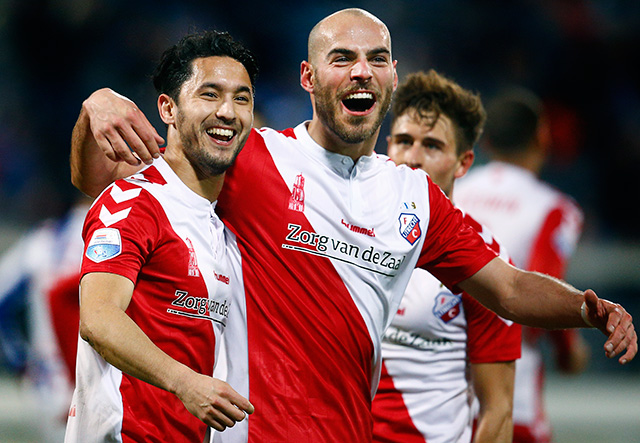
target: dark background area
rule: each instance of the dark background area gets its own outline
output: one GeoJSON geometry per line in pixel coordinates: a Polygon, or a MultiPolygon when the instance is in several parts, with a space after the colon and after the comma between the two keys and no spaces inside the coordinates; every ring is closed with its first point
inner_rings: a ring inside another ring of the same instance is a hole
{"type": "MultiPolygon", "coordinates": [[[[514,84],[530,88],[543,99],[552,116],[554,148],[543,177],[578,201],[587,214],[582,242],[640,247],[638,221],[640,154],[640,2],[629,0],[526,0],[513,2],[460,0],[340,2],[336,1],[222,2],[187,0],[176,2],[141,0],[0,0],[0,223],[26,227],[43,218],[62,215],[78,195],[69,182],[68,156],[71,132],[83,100],[99,87],[110,87],[135,101],[164,136],[155,105],[156,97],[149,77],[162,51],[189,31],[213,28],[228,31],[254,51],[261,67],[256,94],[257,109],[269,126],[282,130],[312,116],[309,98],[299,85],[300,61],[306,58],[306,38],[313,25],[324,16],[346,7],[363,7],[383,20],[389,27],[400,80],[409,72],[434,68],[488,99],[501,87],[514,84]]],[[[617,285],[614,278],[606,297],[622,301],[639,318],[640,280],[617,285]]],[[[595,358],[596,369],[625,370],[601,358],[595,358]]],[[[385,121],[377,150],[382,153],[388,126],[385,121]]],[[[603,339],[595,333],[587,333],[598,349],[603,339]]]]}

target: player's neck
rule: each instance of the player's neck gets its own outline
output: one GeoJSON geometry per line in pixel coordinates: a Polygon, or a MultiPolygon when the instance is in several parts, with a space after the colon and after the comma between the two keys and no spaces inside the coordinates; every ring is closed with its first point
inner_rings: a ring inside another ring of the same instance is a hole
{"type": "Polygon", "coordinates": [[[212,202],[216,201],[223,186],[225,174],[213,175],[207,175],[196,169],[187,159],[181,150],[167,148],[164,155],[164,159],[174,172],[187,187],[200,196],[212,202]]]}
{"type": "Polygon", "coordinates": [[[311,138],[322,147],[328,151],[351,157],[356,162],[361,156],[368,156],[373,153],[380,129],[377,130],[373,136],[360,143],[346,143],[318,120],[314,119],[308,124],[307,129],[311,138]]]}

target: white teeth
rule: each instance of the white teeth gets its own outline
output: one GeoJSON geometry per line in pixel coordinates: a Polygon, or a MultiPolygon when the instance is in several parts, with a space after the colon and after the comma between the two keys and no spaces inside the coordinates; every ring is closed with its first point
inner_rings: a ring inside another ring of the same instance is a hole
{"type": "Polygon", "coordinates": [[[220,128],[212,128],[207,130],[207,133],[211,135],[216,135],[226,137],[232,137],[234,134],[233,130],[220,128]]]}
{"type": "Polygon", "coordinates": [[[369,92],[359,92],[357,93],[353,93],[347,96],[346,99],[373,99],[373,94],[369,92]]]}

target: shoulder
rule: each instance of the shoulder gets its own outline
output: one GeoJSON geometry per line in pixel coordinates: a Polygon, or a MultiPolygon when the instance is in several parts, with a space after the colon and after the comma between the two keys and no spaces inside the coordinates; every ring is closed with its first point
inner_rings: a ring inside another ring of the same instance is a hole
{"type": "Polygon", "coordinates": [[[295,144],[300,142],[296,136],[293,127],[282,131],[278,131],[268,127],[264,127],[259,129],[254,128],[252,129],[246,142],[239,154],[234,165],[229,171],[233,171],[239,163],[243,165],[252,161],[264,162],[264,155],[271,151],[279,151],[283,149],[287,149],[291,144],[295,144]]]}
{"type": "Polygon", "coordinates": [[[288,128],[284,130],[277,130],[267,127],[258,128],[253,128],[250,133],[249,137],[247,141],[247,145],[250,145],[254,143],[265,143],[266,141],[287,140],[295,140],[297,139],[294,128],[288,128]]]}
{"type": "Polygon", "coordinates": [[[377,169],[377,170],[382,171],[398,183],[421,184],[422,186],[426,186],[430,180],[428,178],[428,174],[424,171],[420,169],[415,169],[405,165],[398,165],[385,155],[379,154],[374,154],[372,161],[377,169]]]}
{"type": "MultiPolygon", "coordinates": [[[[101,195],[97,198],[88,213],[85,224],[91,222],[98,222],[105,227],[121,223],[129,222],[134,219],[151,220],[157,218],[157,213],[162,210],[161,206],[157,200],[146,188],[153,184],[140,179],[135,179],[130,178],[118,180],[105,189],[101,195]]],[[[156,186],[162,186],[157,183],[156,186]]]]}

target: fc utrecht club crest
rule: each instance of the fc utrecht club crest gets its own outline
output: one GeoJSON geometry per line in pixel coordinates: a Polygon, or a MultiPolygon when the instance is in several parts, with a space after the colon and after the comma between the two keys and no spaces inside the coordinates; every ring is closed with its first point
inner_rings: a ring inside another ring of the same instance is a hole
{"type": "Polygon", "coordinates": [[[402,237],[404,238],[412,245],[420,238],[421,234],[421,229],[419,223],[420,221],[417,215],[409,213],[401,213],[399,219],[399,231],[402,237]]]}
{"type": "Polygon", "coordinates": [[[117,256],[121,253],[122,248],[121,237],[118,229],[112,228],[102,228],[97,230],[93,233],[86,250],[86,256],[94,262],[99,263],[117,256]]]}
{"type": "Polygon", "coordinates": [[[289,200],[288,208],[295,211],[300,212],[304,212],[304,200],[305,196],[304,189],[305,180],[302,174],[298,174],[295,179],[291,196],[289,200]]]}
{"type": "Polygon", "coordinates": [[[443,292],[438,295],[435,300],[435,304],[433,308],[433,314],[444,322],[447,323],[456,317],[457,317],[460,312],[461,297],[459,295],[455,295],[448,292],[443,292]]]}

